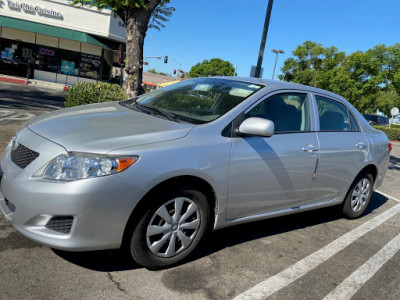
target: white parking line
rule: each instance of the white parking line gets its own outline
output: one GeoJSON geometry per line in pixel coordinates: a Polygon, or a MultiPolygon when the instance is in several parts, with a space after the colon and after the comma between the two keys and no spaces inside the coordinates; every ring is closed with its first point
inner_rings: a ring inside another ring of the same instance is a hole
{"type": "Polygon", "coordinates": [[[28,120],[34,117],[35,117],[35,115],[30,113],[23,113],[10,110],[0,110],[0,121],[11,120],[28,120]]]}
{"type": "Polygon", "coordinates": [[[323,300],[335,300],[350,299],[371,277],[392,257],[399,251],[400,247],[400,234],[399,234],[364,264],[354,272],[330,293],[323,300]]]}
{"type": "Polygon", "coordinates": [[[380,191],[376,190],[376,192],[377,192],[388,198],[398,202],[400,202],[400,200],[396,198],[384,193],[380,191]]]}
{"type": "Polygon", "coordinates": [[[400,203],[391,208],[347,233],[320,249],[275,275],[258,284],[257,285],[234,298],[235,300],[252,299],[264,299],[285,287],[315,268],[342,250],[362,236],[369,232],[395,215],[400,212],[400,203]]]}

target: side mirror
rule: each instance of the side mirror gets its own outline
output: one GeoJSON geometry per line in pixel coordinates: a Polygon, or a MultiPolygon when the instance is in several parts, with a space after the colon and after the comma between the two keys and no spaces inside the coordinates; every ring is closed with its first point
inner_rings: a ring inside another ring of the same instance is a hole
{"type": "Polygon", "coordinates": [[[242,134],[255,136],[270,137],[274,134],[274,124],[271,120],[255,117],[250,117],[252,118],[245,119],[241,124],[239,127],[239,132],[242,134]]]}

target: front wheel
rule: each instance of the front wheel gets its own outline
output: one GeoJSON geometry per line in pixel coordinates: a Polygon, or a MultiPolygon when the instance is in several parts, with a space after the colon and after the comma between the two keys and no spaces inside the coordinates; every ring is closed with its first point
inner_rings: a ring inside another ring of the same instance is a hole
{"type": "Polygon", "coordinates": [[[363,214],[367,207],[369,203],[372,196],[373,190],[373,185],[374,181],[372,175],[368,173],[361,173],[356,179],[352,185],[347,196],[343,205],[343,214],[348,218],[352,219],[357,218],[363,214]]]}
{"type": "Polygon", "coordinates": [[[180,262],[190,254],[197,246],[204,237],[210,223],[210,211],[206,196],[200,191],[193,187],[185,186],[187,187],[178,187],[169,192],[159,193],[152,199],[147,199],[152,203],[142,216],[134,230],[130,245],[131,255],[136,262],[145,267],[151,269],[159,269],[170,266],[180,262]]]}

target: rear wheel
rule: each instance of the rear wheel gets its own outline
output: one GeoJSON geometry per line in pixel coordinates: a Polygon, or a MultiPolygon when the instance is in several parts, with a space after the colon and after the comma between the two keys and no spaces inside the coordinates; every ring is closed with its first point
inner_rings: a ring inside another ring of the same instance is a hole
{"type": "Polygon", "coordinates": [[[367,207],[369,203],[372,196],[373,190],[373,184],[374,180],[372,175],[368,173],[361,173],[356,179],[352,185],[347,196],[343,205],[343,212],[346,217],[352,219],[357,218],[363,214],[367,207]]]}
{"type": "Polygon", "coordinates": [[[210,223],[210,215],[209,206],[205,195],[195,187],[186,186],[182,187],[177,187],[170,191],[159,193],[153,199],[149,199],[152,203],[142,216],[136,227],[134,229],[130,245],[131,255],[136,262],[145,267],[151,269],[158,269],[174,265],[180,262],[190,254],[194,250],[204,237],[210,223]]]}

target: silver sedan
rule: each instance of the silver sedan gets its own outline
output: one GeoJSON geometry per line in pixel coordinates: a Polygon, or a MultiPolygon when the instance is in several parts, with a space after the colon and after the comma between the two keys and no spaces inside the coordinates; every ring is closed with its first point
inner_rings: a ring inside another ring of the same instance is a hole
{"type": "Polygon", "coordinates": [[[15,228],[30,239],[54,248],[75,251],[109,249],[126,247],[139,264],[153,270],[174,265],[186,258],[201,242],[208,231],[236,224],[330,206],[340,206],[347,218],[356,218],[362,215],[370,201],[372,193],[381,183],[388,167],[390,144],[385,134],[372,128],[357,110],[347,101],[338,95],[319,89],[295,84],[251,78],[220,77],[192,79],[125,101],[89,105],[61,110],[34,118],[18,131],[0,157],[1,175],[0,209],[15,228]]]}

